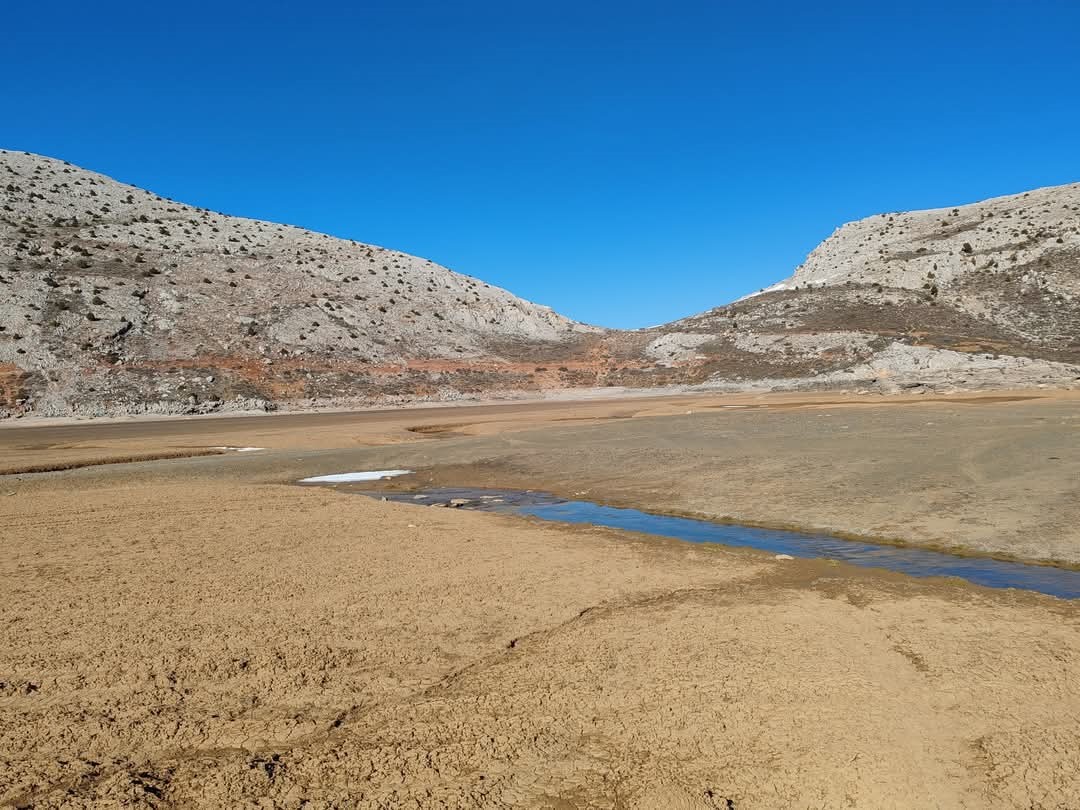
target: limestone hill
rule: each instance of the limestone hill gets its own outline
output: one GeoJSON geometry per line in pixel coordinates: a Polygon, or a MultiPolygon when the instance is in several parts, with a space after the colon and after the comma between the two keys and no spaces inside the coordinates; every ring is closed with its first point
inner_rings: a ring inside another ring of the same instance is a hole
{"type": "Polygon", "coordinates": [[[790,278],[742,300],[666,326],[650,350],[658,359],[708,368],[710,380],[768,380],[770,385],[789,384],[907,386],[1001,387],[1075,384],[1080,356],[1080,184],[1071,184],[950,208],[873,216],[842,226],[814,250],[790,278]]]}
{"type": "Polygon", "coordinates": [[[53,159],[0,150],[0,408],[21,409],[30,404],[36,413],[175,412],[233,407],[266,407],[272,402],[458,395],[527,383],[516,357],[549,353],[597,331],[485,283],[408,254],[287,226],[223,215],[175,202],[53,159]]]}

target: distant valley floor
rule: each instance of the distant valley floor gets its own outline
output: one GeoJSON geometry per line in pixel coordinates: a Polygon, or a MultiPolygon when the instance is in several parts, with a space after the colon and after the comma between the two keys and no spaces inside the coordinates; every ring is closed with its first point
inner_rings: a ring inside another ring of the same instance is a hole
{"type": "Polygon", "coordinates": [[[214,457],[158,462],[154,474],[230,474],[246,480],[286,482],[308,475],[357,469],[410,468],[424,484],[538,488],[571,498],[584,492],[605,503],[761,525],[800,528],[1010,557],[1080,565],[1080,392],[1020,391],[975,394],[883,396],[790,393],[622,398],[249,416],[92,421],[58,420],[33,428],[31,419],[0,428],[0,473],[215,453],[214,457]],[[236,447],[263,448],[256,453],[235,454],[236,447]]]}

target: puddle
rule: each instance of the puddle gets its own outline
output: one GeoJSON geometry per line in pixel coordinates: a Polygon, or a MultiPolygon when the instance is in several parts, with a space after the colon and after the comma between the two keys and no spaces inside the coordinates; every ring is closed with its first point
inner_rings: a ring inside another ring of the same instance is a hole
{"type": "Polygon", "coordinates": [[[530,516],[563,523],[596,525],[693,542],[753,548],[794,557],[832,559],[859,566],[885,569],[919,577],[943,576],[960,578],[979,585],[997,588],[1017,588],[1069,599],[1080,598],[1080,572],[1055,567],[961,556],[909,547],[900,547],[845,540],[827,535],[765,529],[653,514],[633,509],[614,508],[585,501],[566,500],[541,492],[515,490],[437,488],[417,491],[361,492],[367,495],[392,501],[530,516]]]}

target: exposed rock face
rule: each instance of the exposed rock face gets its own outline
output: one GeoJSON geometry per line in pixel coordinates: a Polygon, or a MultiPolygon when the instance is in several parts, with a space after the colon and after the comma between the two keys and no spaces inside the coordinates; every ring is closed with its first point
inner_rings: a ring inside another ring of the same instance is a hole
{"type": "Polygon", "coordinates": [[[10,411],[31,404],[37,413],[187,411],[267,405],[270,401],[454,393],[509,383],[494,344],[528,354],[571,343],[598,331],[489,285],[414,256],[291,227],[218,214],[171,201],[53,159],[0,150],[0,407],[10,411]]]}
{"type": "Polygon", "coordinates": [[[1075,296],[1080,289],[1080,276],[1076,272],[1075,256],[1080,246],[1080,183],[1036,190],[958,207],[872,216],[840,227],[811,253],[791,278],[775,286],[778,290],[810,285],[873,284],[905,289],[928,290],[933,286],[957,285],[973,275],[994,276],[999,282],[1012,275],[1028,276],[1030,284],[1045,275],[1044,289],[1049,295],[1075,296]],[[1038,267],[1048,268],[1040,274],[1038,267]]]}
{"type": "Polygon", "coordinates": [[[815,249],[790,278],[745,299],[669,325],[662,330],[712,336],[698,345],[710,348],[714,357],[697,360],[712,369],[709,380],[717,384],[740,380],[768,381],[770,385],[841,385],[844,380],[866,384],[854,370],[876,369],[869,379],[885,389],[932,379],[935,386],[1074,385],[1080,361],[1080,184],[1072,184],[951,208],[873,216],[842,227],[815,249]],[[1009,357],[1034,358],[1041,363],[1011,362],[1009,357]],[[927,359],[936,351],[944,351],[940,363],[927,359]],[[916,354],[928,363],[906,362],[916,354]],[[955,364],[957,353],[966,355],[962,363],[955,364]],[[905,345],[924,349],[913,354],[905,345]]]}
{"type": "Polygon", "coordinates": [[[842,227],[814,251],[792,277],[757,295],[665,326],[629,332],[592,328],[419,257],[283,225],[223,215],[171,201],[54,159],[0,150],[0,416],[31,412],[43,415],[205,412],[478,397],[561,388],[691,386],[734,388],[857,387],[1075,385],[1080,361],[1080,184],[1039,190],[958,208],[875,216],[842,227]]]}

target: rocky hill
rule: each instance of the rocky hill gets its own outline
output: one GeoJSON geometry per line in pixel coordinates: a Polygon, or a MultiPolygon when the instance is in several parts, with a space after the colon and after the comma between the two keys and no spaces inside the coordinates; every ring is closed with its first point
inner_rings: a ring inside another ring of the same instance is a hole
{"type": "Polygon", "coordinates": [[[1070,184],[951,208],[877,215],[842,226],[813,251],[791,277],[752,296],[661,328],[647,350],[660,361],[695,366],[713,382],[758,382],[769,386],[980,387],[1076,384],[1080,359],[1080,184],[1070,184]]]}
{"type": "Polygon", "coordinates": [[[373,401],[423,396],[444,397],[531,385],[520,357],[570,354],[583,341],[599,332],[485,283],[414,256],[283,225],[223,215],[172,201],[54,159],[0,150],[0,409],[48,414],[206,411],[222,408],[264,408],[278,402],[329,403],[340,399],[373,401]]]}
{"type": "Polygon", "coordinates": [[[54,159],[0,150],[0,416],[201,412],[486,397],[569,388],[699,387],[725,389],[845,388],[874,390],[1077,385],[1080,371],[1080,184],[1044,189],[955,208],[876,216],[843,226],[813,252],[792,277],[746,299],[661,327],[631,331],[604,330],[580,324],[498,288],[404,253],[277,224],[233,217],[179,203],[54,159]]]}

